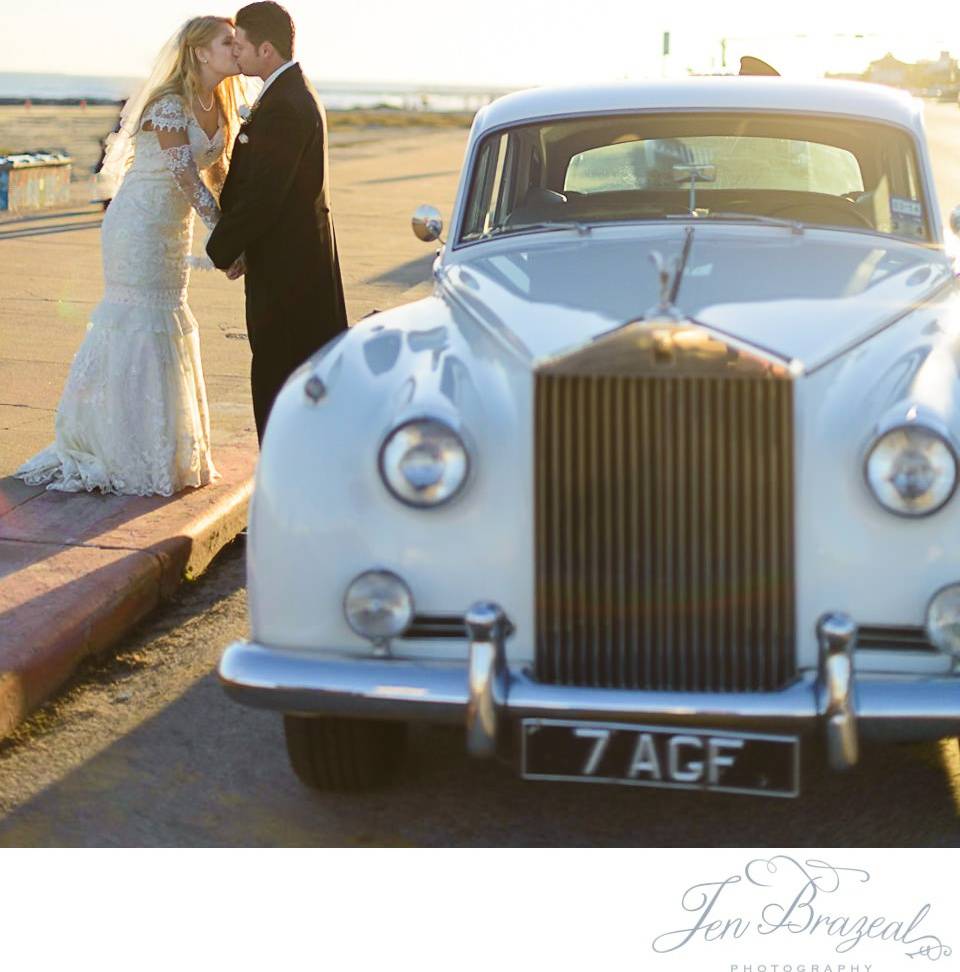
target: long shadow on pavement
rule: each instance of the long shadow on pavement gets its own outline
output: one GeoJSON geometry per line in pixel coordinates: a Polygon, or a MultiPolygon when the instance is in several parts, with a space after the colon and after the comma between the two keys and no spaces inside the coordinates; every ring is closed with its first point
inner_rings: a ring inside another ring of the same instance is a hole
{"type": "Polygon", "coordinates": [[[805,795],[797,800],[777,800],[578,785],[525,783],[503,764],[472,761],[465,756],[462,731],[420,727],[414,730],[403,778],[392,789],[357,795],[320,795],[303,788],[287,769],[279,715],[239,708],[224,696],[212,673],[201,678],[174,701],[12,813],[0,825],[0,844],[7,846],[659,846],[956,846],[960,841],[954,797],[938,746],[869,749],[855,774],[807,780],[805,795]]]}
{"type": "Polygon", "coordinates": [[[369,284],[389,284],[410,287],[430,279],[435,254],[431,251],[428,255],[395,267],[363,282],[369,284]]]}

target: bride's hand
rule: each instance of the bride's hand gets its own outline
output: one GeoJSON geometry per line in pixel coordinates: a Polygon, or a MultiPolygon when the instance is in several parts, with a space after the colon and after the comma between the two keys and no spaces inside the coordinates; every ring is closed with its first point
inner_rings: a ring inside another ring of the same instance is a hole
{"type": "Polygon", "coordinates": [[[237,279],[245,273],[246,269],[245,259],[242,254],[225,272],[228,279],[233,280],[237,279]]]}

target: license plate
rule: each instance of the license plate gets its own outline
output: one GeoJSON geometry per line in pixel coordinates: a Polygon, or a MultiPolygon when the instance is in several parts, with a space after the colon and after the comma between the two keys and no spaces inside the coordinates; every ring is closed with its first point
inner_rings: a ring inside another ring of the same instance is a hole
{"type": "Polygon", "coordinates": [[[544,719],[524,719],[522,726],[522,777],[529,779],[606,783],[663,788],[700,790],[794,798],[799,794],[799,741],[798,737],[702,729],[544,719]]]}

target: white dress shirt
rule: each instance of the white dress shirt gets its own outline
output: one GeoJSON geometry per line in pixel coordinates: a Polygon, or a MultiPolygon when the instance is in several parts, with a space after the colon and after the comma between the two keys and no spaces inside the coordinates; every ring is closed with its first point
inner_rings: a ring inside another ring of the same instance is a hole
{"type": "Polygon", "coordinates": [[[254,106],[259,103],[268,88],[283,72],[297,63],[295,60],[289,60],[276,69],[265,81],[263,86],[255,99],[254,106]]]}

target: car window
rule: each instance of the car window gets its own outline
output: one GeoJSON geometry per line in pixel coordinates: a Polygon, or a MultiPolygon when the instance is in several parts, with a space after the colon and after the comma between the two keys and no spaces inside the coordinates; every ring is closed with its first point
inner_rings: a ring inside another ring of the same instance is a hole
{"type": "Polygon", "coordinates": [[[759,188],[819,192],[840,196],[865,189],[857,158],[849,150],[808,141],[731,135],[680,139],[653,139],[602,146],[573,156],[568,166],[563,189],[584,193],[622,189],[671,188],[677,184],[673,168],[676,164],[694,163],[716,166],[712,188],[759,188]]]}
{"type": "Polygon", "coordinates": [[[472,242],[499,235],[581,224],[694,217],[725,220],[767,218],[784,219],[809,225],[874,232],[931,242],[930,210],[911,133],[877,121],[800,114],[700,113],[691,111],[546,120],[493,133],[480,143],[471,168],[467,204],[458,242],[472,242]]]}
{"type": "Polygon", "coordinates": [[[468,220],[482,234],[488,234],[498,221],[497,212],[503,206],[504,170],[506,159],[508,138],[505,134],[486,141],[479,156],[476,170],[477,174],[468,204],[468,220]]]}

